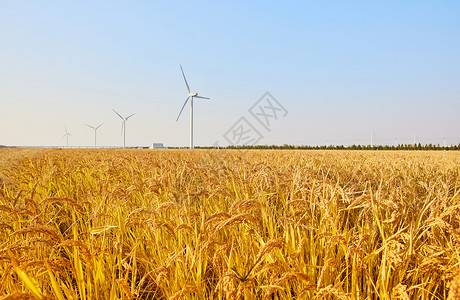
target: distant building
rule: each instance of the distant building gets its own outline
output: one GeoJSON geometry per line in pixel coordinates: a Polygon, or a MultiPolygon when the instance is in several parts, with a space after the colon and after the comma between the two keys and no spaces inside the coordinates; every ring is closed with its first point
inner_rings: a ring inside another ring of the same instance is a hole
{"type": "Polygon", "coordinates": [[[164,143],[153,143],[150,147],[150,149],[168,149],[168,147],[166,147],[162,144],[164,143]]]}

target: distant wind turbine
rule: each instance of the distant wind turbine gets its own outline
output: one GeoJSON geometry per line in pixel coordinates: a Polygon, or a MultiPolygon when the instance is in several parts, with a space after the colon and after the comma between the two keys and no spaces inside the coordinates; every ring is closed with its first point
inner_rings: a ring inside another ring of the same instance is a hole
{"type": "Polygon", "coordinates": [[[93,129],[94,131],[94,147],[96,148],[97,143],[96,143],[97,129],[101,127],[104,123],[100,124],[100,125],[96,127],[90,126],[92,125],[84,124],[87,126],[93,129]]]}
{"type": "Polygon", "coordinates": [[[73,135],[71,134],[67,131],[66,126],[65,128],[65,132],[66,132],[63,136],[62,138],[64,138],[65,136],[66,140],[66,147],[68,147],[68,137],[73,135]]]}
{"type": "Polygon", "coordinates": [[[117,112],[113,109],[113,110],[122,120],[122,126],[121,130],[123,137],[123,148],[125,148],[126,132],[126,121],[131,117],[135,114],[134,113],[125,118],[123,117],[117,112]]]}
{"type": "Polygon", "coordinates": [[[370,146],[373,147],[373,133],[371,130],[370,137],[370,146]]]}
{"type": "Polygon", "coordinates": [[[187,81],[183,70],[182,66],[180,66],[185,83],[187,88],[188,94],[188,96],[184,103],[182,108],[176,120],[176,122],[177,122],[189,99],[190,101],[190,149],[194,149],[193,138],[193,102],[194,98],[205,99],[211,99],[206,97],[198,96],[198,93],[193,93],[191,92],[187,81]]]}

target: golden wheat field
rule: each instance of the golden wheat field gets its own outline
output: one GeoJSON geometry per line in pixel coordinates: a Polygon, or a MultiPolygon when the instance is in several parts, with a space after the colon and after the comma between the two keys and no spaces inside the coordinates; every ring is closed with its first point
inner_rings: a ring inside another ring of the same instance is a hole
{"type": "Polygon", "coordinates": [[[313,151],[159,150],[21,150],[2,149],[0,157],[0,299],[340,299],[459,299],[460,293],[460,152],[313,151]]]}

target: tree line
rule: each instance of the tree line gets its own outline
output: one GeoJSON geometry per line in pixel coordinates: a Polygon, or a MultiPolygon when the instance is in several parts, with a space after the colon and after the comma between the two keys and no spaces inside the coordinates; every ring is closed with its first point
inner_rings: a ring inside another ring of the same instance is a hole
{"type": "Polygon", "coordinates": [[[266,149],[289,150],[446,150],[460,150],[460,144],[456,145],[444,146],[431,144],[427,144],[423,145],[420,143],[417,144],[404,144],[389,146],[391,145],[353,145],[349,146],[339,145],[324,145],[320,146],[294,145],[290,145],[286,144],[282,145],[232,145],[224,147],[218,147],[214,146],[210,147],[197,147],[195,148],[210,149],[266,149]]]}

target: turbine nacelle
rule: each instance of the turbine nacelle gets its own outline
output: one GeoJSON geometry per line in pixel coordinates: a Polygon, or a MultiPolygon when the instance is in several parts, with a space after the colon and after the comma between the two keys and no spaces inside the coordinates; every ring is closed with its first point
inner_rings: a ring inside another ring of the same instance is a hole
{"type": "Polygon", "coordinates": [[[198,96],[198,93],[189,93],[189,97],[194,97],[198,96]]]}

